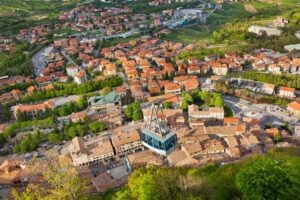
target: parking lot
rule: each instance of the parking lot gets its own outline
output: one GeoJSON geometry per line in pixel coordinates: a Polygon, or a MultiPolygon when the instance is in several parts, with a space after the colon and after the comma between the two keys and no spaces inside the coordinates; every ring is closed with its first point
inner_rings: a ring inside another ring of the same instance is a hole
{"type": "MultiPolygon", "coordinates": [[[[273,95],[274,93],[278,95],[279,86],[274,86],[276,85],[261,82],[250,80],[241,79],[235,78],[233,78],[229,80],[230,85],[235,88],[244,89],[246,89],[253,92],[258,93],[270,95],[273,95]],[[272,87],[273,85],[273,89],[272,87]]],[[[300,98],[300,91],[296,89],[295,93],[296,97],[300,98]]]]}
{"type": "Polygon", "coordinates": [[[287,111],[285,107],[281,107],[276,105],[262,104],[253,104],[250,102],[231,96],[223,96],[225,104],[232,109],[234,115],[238,117],[242,117],[245,113],[251,111],[255,111],[260,113],[264,116],[261,122],[261,125],[264,126],[269,123],[276,124],[282,124],[285,122],[289,122],[289,125],[293,126],[298,125],[300,125],[300,120],[296,116],[292,115],[287,111]]]}
{"type": "Polygon", "coordinates": [[[283,107],[275,105],[261,104],[257,104],[257,107],[261,108],[264,112],[268,113],[277,117],[281,120],[285,122],[288,122],[293,125],[300,124],[300,120],[295,116],[288,112],[285,107],[283,107]]]}
{"type": "Polygon", "coordinates": [[[240,88],[247,89],[253,92],[265,94],[270,94],[270,92],[265,88],[265,84],[261,82],[252,81],[252,80],[235,79],[231,79],[230,81],[230,85],[235,88],[240,88]]]}
{"type": "Polygon", "coordinates": [[[43,48],[35,54],[32,58],[32,63],[34,67],[35,71],[35,75],[37,75],[38,76],[47,65],[47,63],[44,58],[43,55],[44,51],[48,48],[46,47],[43,48]]]}

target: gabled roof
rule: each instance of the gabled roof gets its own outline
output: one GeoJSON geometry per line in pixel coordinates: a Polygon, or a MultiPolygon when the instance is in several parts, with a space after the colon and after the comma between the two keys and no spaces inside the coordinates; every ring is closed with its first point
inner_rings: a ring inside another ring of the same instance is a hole
{"type": "Polygon", "coordinates": [[[120,151],[122,149],[119,149],[122,145],[131,143],[136,141],[140,141],[140,137],[139,132],[135,129],[133,129],[131,130],[119,132],[115,134],[113,134],[111,138],[113,146],[118,150],[116,151],[120,151]]]}
{"type": "Polygon", "coordinates": [[[168,102],[175,103],[179,102],[180,100],[178,96],[174,94],[167,94],[158,96],[150,97],[149,96],[148,100],[150,103],[155,101],[159,99],[165,99],[164,102],[168,102]]]}
{"type": "Polygon", "coordinates": [[[27,112],[39,110],[43,110],[47,108],[52,109],[55,107],[55,103],[52,101],[46,101],[46,102],[38,104],[32,105],[19,105],[15,107],[15,111],[27,112]]]}

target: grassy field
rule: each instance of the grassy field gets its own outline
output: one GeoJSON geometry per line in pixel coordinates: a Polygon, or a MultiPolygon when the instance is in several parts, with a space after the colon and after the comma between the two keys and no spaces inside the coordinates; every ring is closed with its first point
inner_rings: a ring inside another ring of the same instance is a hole
{"type": "Polygon", "coordinates": [[[104,40],[103,39],[102,48],[107,47],[113,46],[118,44],[121,43],[125,43],[131,41],[140,39],[141,34],[140,36],[140,34],[137,34],[133,35],[127,38],[115,38],[104,40]]]}
{"type": "MultiPolygon", "coordinates": [[[[139,13],[150,14],[156,12],[160,12],[166,9],[175,9],[179,7],[187,8],[192,7],[194,7],[198,4],[196,3],[190,3],[180,2],[169,4],[164,4],[157,6],[150,6],[149,4],[149,0],[139,0],[132,3],[129,5],[133,12],[134,13],[139,13]]],[[[127,5],[127,3],[123,4],[126,5],[127,5]]]]}
{"type": "Polygon", "coordinates": [[[173,30],[171,34],[166,35],[162,37],[162,39],[171,40],[177,42],[181,42],[185,44],[189,44],[199,42],[200,40],[203,41],[210,42],[211,38],[210,36],[211,32],[210,31],[206,26],[202,25],[195,25],[197,26],[192,26],[179,29],[173,30]]]}

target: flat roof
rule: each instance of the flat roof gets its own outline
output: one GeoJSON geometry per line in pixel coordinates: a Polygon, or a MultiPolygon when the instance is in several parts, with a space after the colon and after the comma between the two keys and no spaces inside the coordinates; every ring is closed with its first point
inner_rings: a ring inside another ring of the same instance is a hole
{"type": "Polygon", "coordinates": [[[171,131],[164,136],[162,136],[162,135],[158,133],[153,131],[154,130],[144,129],[143,128],[142,132],[148,135],[152,135],[157,139],[162,142],[165,142],[166,141],[175,135],[178,135],[175,132],[171,131]]]}

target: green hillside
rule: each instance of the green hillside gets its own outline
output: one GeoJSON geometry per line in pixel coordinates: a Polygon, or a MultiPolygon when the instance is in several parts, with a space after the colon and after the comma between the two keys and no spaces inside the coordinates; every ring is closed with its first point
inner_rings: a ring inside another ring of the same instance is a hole
{"type": "MultiPolygon", "coordinates": [[[[245,50],[249,50],[257,48],[271,48],[275,50],[281,51],[285,45],[299,42],[294,35],[296,30],[300,29],[300,0],[262,0],[258,1],[236,2],[227,2],[223,4],[222,8],[215,11],[208,19],[206,24],[202,24],[195,26],[191,26],[176,30],[162,38],[177,42],[182,42],[186,44],[193,42],[208,42],[211,51],[218,53],[222,53],[228,51],[236,51],[240,52],[245,50]],[[279,16],[283,16],[290,21],[290,25],[283,29],[284,33],[282,36],[265,38],[261,37],[254,37],[246,31],[250,25],[268,25],[279,16]]],[[[202,57],[203,50],[201,49],[190,56],[202,57]],[[199,53],[199,56],[194,55],[199,53]]]]}
{"type": "Polygon", "coordinates": [[[60,0],[0,0],[0,28],[2,33],[9,35],[14,33],[20,29],[28,27],[34,24],[38,23],[46,18],[51,17],[57,15],[61,12],[72,8],[76,6],[76,4],[81,0],[70,0],[66,1],[60,0]]]}
{"type": "Polygon", "coordinates": [[[57,11],[62,10],[71,5],[78,2],[78,0],[70,0],[66,1],[60,0],[1,0],[0,3],[0,15],[5,16],[12,16],[15,14],[27,14],[32,15],[45,14],[49,14],[49,12],[57,11]]]}

